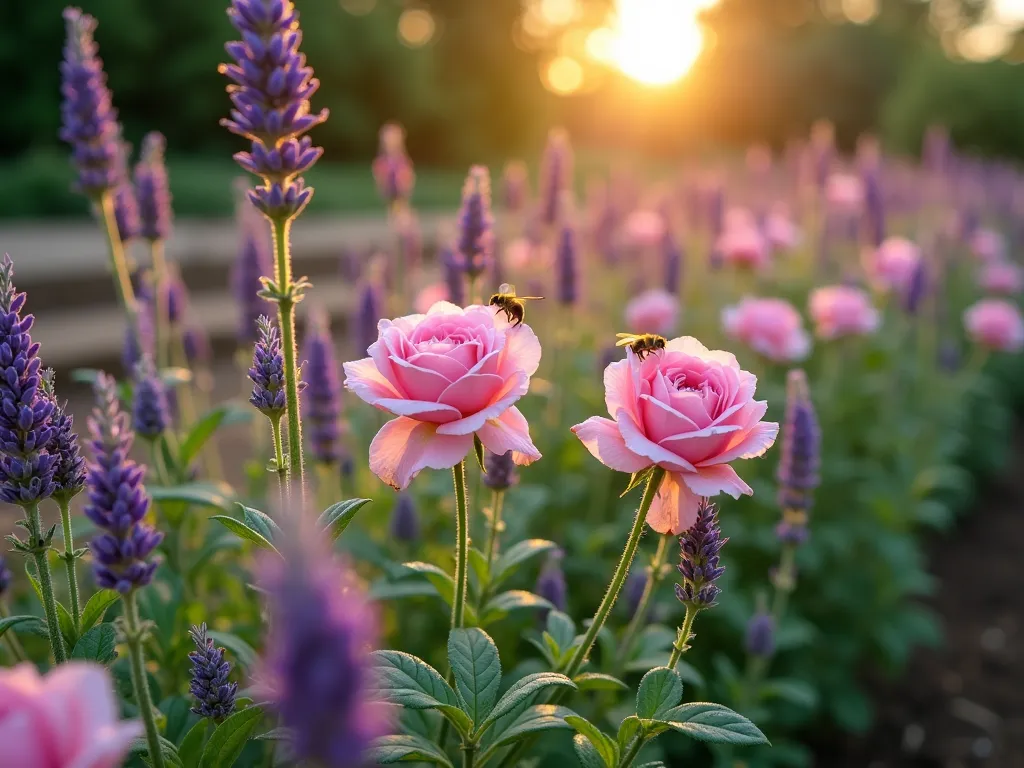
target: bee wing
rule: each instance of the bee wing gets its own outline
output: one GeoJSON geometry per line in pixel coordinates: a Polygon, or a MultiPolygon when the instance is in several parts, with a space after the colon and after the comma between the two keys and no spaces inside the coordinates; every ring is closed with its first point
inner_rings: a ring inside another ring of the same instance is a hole
{"type": "Polygon", "coordinates": [[[623,338],[616,342],[616,347],[622,347],[631,345],[635,341],[635,337],[631,337],[627,338],[623,338]]]}
{"type": "Polygon", "coordinates": [[[504,294],[510,294],[515,295],[515,286],[508,283],[503,283],[498,287],[498,292],[504,294]]]}
{"type": "Polygon", "coordinates": [[[629,333],[617,333],[615,338],[624,339],[635,339],[639,337],[635,334],[629,333]]]}
{"type": "Polygon", "coordinates": [[[541,300],[545,297],[539,296],[519,296],[515,297],[521,300],[541,300]]]}

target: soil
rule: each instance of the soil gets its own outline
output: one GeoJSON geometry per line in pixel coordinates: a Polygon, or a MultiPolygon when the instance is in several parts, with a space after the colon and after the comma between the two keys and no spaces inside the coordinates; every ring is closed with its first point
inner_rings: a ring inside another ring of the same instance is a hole
{"type": "Polygon", "coordinates": [[[826,768],[1024,768],[1024,430],[1018,429],[1014,454],[1007,473],[990,484],[973,513],[962,517],[955,531],[931,541],[929,562],[939,588],[929,602],[942,618],[946,640],[940,649],[917,649],[900,680],[875,684],[873,694],[878,714],[872,730],[863,737],[837,736],[817,752],[816,765],[826,768]]]}

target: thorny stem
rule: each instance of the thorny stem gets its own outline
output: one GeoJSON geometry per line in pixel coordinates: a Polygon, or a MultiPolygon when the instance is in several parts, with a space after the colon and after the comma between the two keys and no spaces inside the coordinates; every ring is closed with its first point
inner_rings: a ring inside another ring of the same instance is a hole
{"type": "Polygon", "coordinates": [[[280,415],[270,418],[272,430],[275,458],[275,466],[278,479],[279,488],[282,504],[286,503],[288,491],[288,469],[285,463],[283,449],[281,430],[280,415]]]}
{"type": "Polygon", "coordinates": [[[690,648],[688,644],[690,638],[692,634],[692,629],[694,621],[700,609],[692,603],[686,603],[686,611],[683,622],[677,634],[667,665],[670,669],[675,670],[682,654],[690,648]]]}
{"type": "Polygon", "coordinates": [[[661,535],[657,549],[653,557],[649,568],[650,572],[637,607],[621,640],[618,661],[618,667],[621,671],[627,661],[637,634],[644,625],[650,605],[651,599],[664,577],[664,566],[669,544],[673,537],[669,535],[661,535]]]}
{"type": "Polygon", "coordinates": [[[47,546],[42,535],[42,526],[38,502],[25,506],[29,527],[29,549],[35,561],[51,648],[56,664],[67,662],[67,655],[60,629],[50,569],[47,558],[47,546]]]}
{"type": "Polygon", "coordinates": [[[464,627],[464,620],[468,573],[469,525],[465,477],[465,458],[453,468],[454,489],[457,509],[456,528],[456,535],[455,592],[452,607],[451,627],[455,629],[464,627]]]}
{"type": "Polygon", "coordinates": [[[62,496],[57,501],[60,510],[65,548],[62,558],[65,562],[67,573],[72,615],[76,629],[80,628],[80,621],[81,615],[79,590],[77,581],[76,562],[71,525],[70,508],[70,499],[62,496]]]}
{"type": "Polygon", "coordinates": [[[289,452],[289,466],[291,475],[301,487],[303,480],[303,460],[301,426],[299,407],[299,369],[297,357],[294,310],[295,302],[291,294],[293,290],[289,238],[291,220],[278,218],[272,221],[272,226],[275,257],[275,281],[279,294],[277,299],[281,339],[284,358],[289,452]]]}
{"type": "Polygon", "coordinates": [[[140,623],[134,590],[123,596],[125,640],[129,654],[132,683],[140,716],[144,724],[151,765],[155,768],[164,768],[165,764],[145,667],[143,644],[145,637],[145,630],[140,623]]]}
{"type": "Polygon", "coordinates": [[[117,225],[111,193],[107,192],[100,196],[97,202],[108,240],[110,263],[119,302],[127,317],[130,330],[136,341],[138,348],[142,349],[138,321],[138,309],[117,225]]]}

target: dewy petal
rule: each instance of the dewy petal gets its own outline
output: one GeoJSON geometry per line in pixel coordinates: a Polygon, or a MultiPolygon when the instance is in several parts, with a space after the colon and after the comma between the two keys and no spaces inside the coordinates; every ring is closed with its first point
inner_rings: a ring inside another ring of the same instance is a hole
{"type": "Polygon", "coordinates": [[[379,400],[387,398],[400,398],[401,394],[378,370],[372,358],[365,358],[360,360],[351,362],[345,362],[343,366],[345,374],[344,386],[370,405],[376,405],[379,400]]]}
{"type": "Polygon", "coordinates": [[[472,434],[458,435],[438,435],[436,425],[418,421],[404,417],[399,417],[384,425],[371,442],[369,453],[370,469],[384,482],[399,490],[405,489],[416,475],[424,468],[448,469],[461,462],[473,447],[472,434]]]}
{"type": "Polygon", "coordinates": [[[726,464],[702,467],[695,473],[684,473],[681,478],[695,495],[710,497],[723,492],[737,499],[742,495],[752,495],[753,491],[737,474],[730,465],[726,464]]]}
{"type": "Polygon", "coordinates": [[[634,453],[647,458],[650,462],[658,465],[670,471],[679,472],[692,472],[696,469],[687,461],[651,441],[643,434],[638,426],[624,409],[620,409],[615,415],[615,421],[627,448],[634,453]]]}
{"type": "Polygon", "coordinates": [[[677,473],[666,473],[646,517],[647,524],[654,530],[662,534],[678,535],[693,526],[696,521],[700,497],[692,493],[677,473]]]}
{"type": "Polygon", "coordinates": [[[779,424],[772,422],[760,422],[732,446],[728,448],[720,455],[701,463],[699,467],[709,467],[723,464],[738,459],[748,459],[762,456],[774,443],[779,431],[779,424]]]}
{"type": "Polygon", "coordinates": [[[541,454],[533,443],[529,433],[529,424],[521,412],[514,405],[497,418],[488,420],[476,433],[487,450],[495,454],[501,455],[508,451],[512,451],[512,458],[516,465],[527,465],[541,458],[541,454]]]}
{"type": "Polygon", "coordinates": [[[634,473],[651,466],[651,460],[633,453],[627,447],[616,423],[606,418],[594,416],[570,429],[581,441],[590,453],[604,465],[616,471],[634,473]]]}
{"type": "Polygon", "coordinates": [[[448,405],[458,410],[463,417],[469,416],[479,412],[491,404],[495,397],[502,389],[503,381],[501,377],[491,374],[475,374],[465,376],[448,386],[437,399],[439,403],[448,405]]]}
{"type": "Polygon", "coordinates": [[[456,409],[447,405],[423,401],[384,398],[377,401],[374,405],[397,416],[407,416],[419,421],[441,424],[452,422],[461,418],[461,413],[456,409]]]}
{"type": "Polygon", "coordinates": [[[440,434],[458,435],[469,434],[477,431],[490,419],[497,418],[523,396],[528,391],[529,379],[521,372],[516,372],[496,395],[493,403],[479,412],[465,417],[457,421],[442,425],[439,429],[440,434]]]}

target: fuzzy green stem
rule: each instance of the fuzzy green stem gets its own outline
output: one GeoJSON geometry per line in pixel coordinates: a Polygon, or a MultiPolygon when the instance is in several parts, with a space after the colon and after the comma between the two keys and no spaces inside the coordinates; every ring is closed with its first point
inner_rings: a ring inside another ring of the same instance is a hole
{"type": "Polygon", "coordinates": [[[30,549],[35,561],[51,648],[55,662],[59,664],[67,661],[67,655],[61,634],[50,569],[47,557],[48,546],[42,537],[42,526],[38,503],[32,503],[25,507],[29,525],[30,549]]]}
{"type": "Polygon", "coordinates": [[[139,713],[144,725],[152,768],[164,768],[165,764],[161,747],[145,666],[143,645],[145,637],[145,631],[140,622],[134,591],[123,597],[125,638],[130,661],[131,678],[139,713]]]}
{"type": "Polygon", "coordinates": [[[272,219],[273,238],[275,255],[275,281],[279,295],[277,299],[279,314],[279,323],[284,361],[289,453],[289,466],[291,475],[301,487],[303,480],[303,461],[301,423],[299,408],[299,368],[297,360],[293,289],[289,238],[291,219],[272,219]]]}
{"type": "Polygon", "coordinates": [[[140,349],[142,348],[138,322],[137,305],[115,216],[112,196],[109,191],[99,197],[97,203],[107,236],[111,269],[114,277],[114,284],[118,299],[127,317],[130,329],[140,349]]]}
{"type": "Polygon", "coordinates": [[[463,768],[473,768],[476,753],[477,745],[472,743],[467,743],[462,746],[462,764],[463,768]]]}
{"type": "Polygon", "coordinates": [[[465,476],[465,458],[452,469],[457,510],[456,525],[456,539],[455,590],[452,609],[451,627],[455,629],[464,627],[464,620],[468,575],[469,533],[469,520],[465,476]]]}
{"type": "Polygon", "coordinates": [[[689,602],[686,606],[686,611],[683,622],[677,634],[667,665],[670,669],[674,670],[684,652],[689,650],[688,642],[692,634],[692,628],[696,617],[701,609],[689,602]]]}
{"type": "Polygon", "coordinates": [[[505,494],[504,490],[494,490],[492,499],[492,506],[488,539],[486,553],[487,571],[489,574],[498,549],[498,541],[502,525],[502,514],[505,494]]]}
{"type": "Polygon", "coordinates": [[[150,240],[150,247],[154,300],[154,346],[156,354],[156,362],[158,370],[164,370],[169,364],[169,337],[168,333],[169,323],[166,289],[167,270],[164,252],[164,242],[160,239],[150,240]]]}
{"type": "Polygon", "coordinates": [[[645,740],[637,736],[633,741],[623,755],[619,763],[619,768],[629,768],[633,763],[642,748],[645,740]]]}
{"type": "Polygon", "coordinates": [[[77,581],[76,562],[71,525],[70,506],[70,499],[61,496],[57,500],[61,516],[65,549],[62,559],[64,559],[67,573],[72,616],[77,630],[80,626],[80,595],[77,581]]]}
{"type": "Polygon", "coordinates": [[[618,669],[621,670],[627,662],[636,636],[645,623],[651,599],[664,577],[664,566],[669,543],[674,538],[669,535],[662,535],[650,565],[650,572],[636,609],[621,640],[618,657],[618,669]]]}
{"type": "Polygon", "coordinates": [[[276,474],[278,478],[279,488],[282,504],[284,504],[287,498],[288,488],[288,472],[284,458],[283,445],[281,431],[281,419],[280,415],[270,418],[272,430],[275,459],[276,474]]]}

